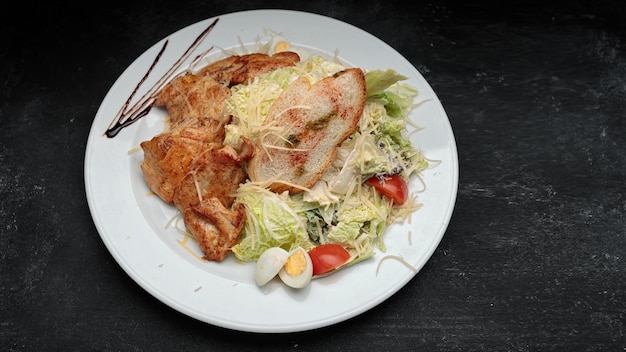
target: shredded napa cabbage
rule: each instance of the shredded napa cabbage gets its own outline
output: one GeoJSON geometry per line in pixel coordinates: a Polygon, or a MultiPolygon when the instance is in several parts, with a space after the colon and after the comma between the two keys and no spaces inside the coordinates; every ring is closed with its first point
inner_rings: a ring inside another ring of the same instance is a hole
{"type": "MultiPolygon", "coordinates": [[[[357,131],[338,148],[333,164],[314,186],[297,195],[291,196],[287,193],[277,194],[268,190],[264,185],[248,182],[240,186],[236,199],[246,206],[246,221],[241,239],[231,250],[240,261],[254,261],[269,247],[279,247],[290,250],[298,246],[308,249],[323,243],[339,243],[352,254],[352,264],[373,256],[375,249],[385,251],[383,236],[385,228],[402,214],[403,209],[416,209],[417,207],[395,207],[391,200],[382,196],[364,183],[371,176],[398,174],[409,183],[410,177],[428,168],[428,163],[421,152],[413,146],[408,136],[406,125],[409,113],[413,109],[418,92],[414,87],[402,82],[408,78],[390,69],[365,71],[367,87],[367,100],[357,131]]],[[[247,85],[238,85],[231,88],[232,95],[225,103],[225,112],[233,116],[233,122],[225,127],[226,135],[225,143],[238,147],[241,135],[255,141],[264,127],[263,123],[271,106],[285,88],[299,77],[306,77],[313,83],[346,68],[340,64],[312,55],[295,66],[283,68],[259,76],[247,85]]]]}

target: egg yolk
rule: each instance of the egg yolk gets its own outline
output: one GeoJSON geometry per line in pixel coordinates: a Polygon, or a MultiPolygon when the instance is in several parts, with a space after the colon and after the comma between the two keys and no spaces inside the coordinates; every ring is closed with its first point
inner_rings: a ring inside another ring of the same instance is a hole
{"type": "Polygon", "coordinates": [[[288,43],[282,41],[278,43],[277,43],[275,48],[275,52],[282,52],[288,50],[290,46],[288,43]]]}
{"type": "Polygon", "coordinates": [[[290,256],[287,260],[284,266],[285,271],[291,276],[297,276],[301,274],[305,270],[306,266],[306,259],[302,251],[298,251],[290,256]]]}

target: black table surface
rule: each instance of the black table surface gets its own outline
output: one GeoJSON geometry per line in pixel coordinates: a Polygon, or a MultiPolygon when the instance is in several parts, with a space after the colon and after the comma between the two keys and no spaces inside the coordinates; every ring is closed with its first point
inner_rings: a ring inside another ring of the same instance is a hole
{"type": "Polygon", "coordinates": [[[470,2],[416,1],[409,7],[395,1],[152,1],[131,1],[119,6],[88,2],[78,5],[20,3],[0,14],[0,349],[11,351],[102,351],[127,350],[236,351],[240,350],[347,351],[377,350],[402,351],[626,351],[626,11],[622,1],[546,2],[470,2]],[[145,291],[124,272],[107,250],[89,213],[84,184],[84,154],[90,128],[98,107],[118,76],[143,52],[173,32],[204,19],[232,12],[262,8],[279,8],[311,12],[342,20],[377,36],[401,53],[421,72],[437,94],[451,122],[459,153],[459,186],[454,212],[442,241],[424,268],[399,292],[367,312],[343,322],[316,330],[285,334],[260,334],[234,331],[201,322],[172,309],[145,291]]]}

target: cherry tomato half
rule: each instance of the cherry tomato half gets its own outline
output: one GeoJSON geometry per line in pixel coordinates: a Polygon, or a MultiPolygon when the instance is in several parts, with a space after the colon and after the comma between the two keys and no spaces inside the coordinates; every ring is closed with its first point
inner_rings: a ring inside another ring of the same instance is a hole
{"type": "Polygon", "coordinates": [[[369,178],[366,182],[371,186],[375,188],[378,192],[391,199],[392,199],[395,204],[402,205],[407,200],[408,196],[408,186],[404,179],[402,179],[399,175],[395,174],[394,175],[386,176],[380,178],[376,176],[369,178]]]}
{"type": "Polygon", "coordinates": [[[313,248],[308,252],[311,259],[313,268],[313,276],[327,273],[346,263],[351,258],[349,253],[343,246],[336,244],[323,244],[313,248]]]}

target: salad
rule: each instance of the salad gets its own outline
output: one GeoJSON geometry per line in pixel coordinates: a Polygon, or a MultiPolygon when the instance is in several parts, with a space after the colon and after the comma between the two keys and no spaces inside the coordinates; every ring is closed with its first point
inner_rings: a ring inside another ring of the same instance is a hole
{"type": "MultiPolygon", "coordinates": [[[[422,152],[411,143],[407,129],[409,112],[416,106],[417,89],[405,83],[406,77],[392,69],[364,70],[367,88],[367,101],[356,132],[340,145],[332,165],[313,187],[295,195],[274,193],[263,184],[249,181],[240,185],[235,200],[245,205],[246,211],[245,227],[238,243],[231,250],[237,259],[244,262],[257,262],[257,284],[262,285],[280,272],[281,276],[290,267],[297,267],[295,276],[304,276],[303,281],[289,285],[293,287],[305,287],[311,278],[328,274],[372,257],[377,249],[385,253],[384,234],[386,228],[395,221],[403,221],[421,206],[413,194],[409,194],[407,185],[430,165],[422,152]],[[267,269],[271,260],[278,263],[267,269]]],[[[225,143],[237,148],[243,135],[254,141],[263,129],[263,122],[271,106],[285,88],[299,77],[305,76],[313,83],[345,69],[343,64],[314,55],[305,56],[296,66],[282,68],[261,75],[248,84],[233,86],[224,106],[225,113],[233,116],[232,122],[225,126],[226,136],[225,143]]],[[[278,46],[275,39],[267,50],[289,50],[289,44],[282,42],[278,46]]]]}

